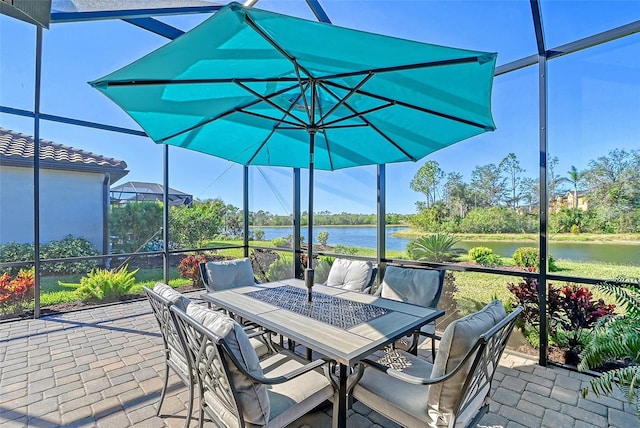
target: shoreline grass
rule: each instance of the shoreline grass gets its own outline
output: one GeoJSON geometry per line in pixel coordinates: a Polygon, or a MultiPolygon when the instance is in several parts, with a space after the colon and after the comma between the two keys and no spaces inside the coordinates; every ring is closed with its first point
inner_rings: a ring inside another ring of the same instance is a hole
{"type": "MultiPolygon", "coordinates": [[[[551,243],[556,242],[579,243],[597,244],[602,243],[611,244],[634,245],[640,245],[640,233],[612,234],[598,234],[590,233],[578,234],[565,233],[561,234],[550,234],[547,241],[551,243]]],[[[538,242],[540,236],[536,233],[482,234],[452,233],[457,237],[463,241],[492,241],[521,242],[525,243],[538,242]]],[[[394,232],[391,235],[395,237],[407,239],[411,239],[430,234],[416,229],[409,228],[405,230],[394,232]]]]}

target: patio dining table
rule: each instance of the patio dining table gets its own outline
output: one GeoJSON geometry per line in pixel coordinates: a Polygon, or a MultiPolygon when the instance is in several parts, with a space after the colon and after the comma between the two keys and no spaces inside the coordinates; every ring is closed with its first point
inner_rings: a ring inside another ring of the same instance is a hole
{"type": "Polygon", "coordinates": [[[381,298],[376,296],[319,285],[313,286],[313,298],[311,302],[307,302],[305,281],[294,279],[272,282],[208,293],[203,296],[205,300],[319,353],[337,362],[338,368],[333,414],[333,427],[345,428],[348,405],[348,368],[376,351],[443,315],[444,311],[381,298]]]}

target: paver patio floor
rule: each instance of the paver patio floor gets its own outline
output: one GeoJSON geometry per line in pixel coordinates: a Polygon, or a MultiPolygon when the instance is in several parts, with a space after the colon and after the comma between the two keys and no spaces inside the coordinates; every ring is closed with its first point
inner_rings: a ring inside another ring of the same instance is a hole
{"type": "MultiPolygon", "coordinates": [[[[0,427],[114,427],[184,427],[188,392],[174,373],[170,378],[168,393],[159,418],[156,414],[163,379],[164,363],[162,341],[156,321],[145,300],[29,320],[0,323],[0,427]]],[[[506,352],[494,379],[491,410],[481,421],[481,426],[513,428],[526,427],[612,427],[627,428],[640,427],[633,410],[619,394],[613,397],[581,397],[580,388],[586,385],[591,377],[555,367],[543,368],[532,360],[506,352]]],[[[356,402],[348,418],[348,427],[394,427],[398,426],[356,402]]],[[[293,428],[316,428],[330,426],[330,407],[326,406],[293,424],[293,428]]],[[[190,425],[198,426],[196,417],[190,425]]]]}

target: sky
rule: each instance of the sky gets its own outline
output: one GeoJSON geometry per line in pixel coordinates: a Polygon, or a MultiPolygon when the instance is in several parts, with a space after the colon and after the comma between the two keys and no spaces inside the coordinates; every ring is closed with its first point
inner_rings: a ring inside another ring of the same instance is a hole
{"type": "MultiPolygon", "coordinates": [[[[582,170],[591,159],[605,155],[613,148],[634,149],[640,147],[640,35],[633,36],[548,62],[549,110],[548,130],[550,155],[559,157],[557,172],[562,176],[573,165],[582,170]]],[[[498,66],[535,53],[536,48],[529,2],[524,0],[496,1],[393,1],[319,0],[332,22],[336,25],[447,46],[498,53],[498,66]]],[[[87,84],[166,44],[168,40],[118,20],[54,24],[44,32],[44,43],[41,112],[135,129],[137,125],[114,104],[87,84]]],[[[425,161],[435,160],[446,173],[459,172],[468,180],[475,166],[498,162],[513,151],[529,177],[538,178],[538,68],[530,67],[495,78],[491,106],[498,130],[472,138],[435,153],[415,163],[387,165],[387,212],[415,213],[415,202],[423,198],[408,187],[412,178],[425,161]]],[[[41,121],[41,138],[126,161],[131,172],[116,185],[129,181],[162,182],[162,148],[146,138],[41,121]]],[[[547,46],[551,48],[640,19],[640,0],[612,1],[541,1],[547,46]]],[[[170,151],[170,186],[202,199],[219,198],[240,207],[242,203],[242,167],[227,161],[172,147],[170,151]]],[[[32,26],[0,15],[0,105],[33,111],[35,30],[32,26]]],[[[374,213],[376,208],[376,166],[367,166],[331,172],[316,171],[314,202],[315,211],[374,213]]],[[[251,167],[250,172],[250,210],[291,214],[292,194],[292,170],[285,168],[251,167]]],[[[310,19],[314,17],[303,0],[260,0],[255,7],[310,19]]],[[[0,113],[0,126],[33,136],[32,120],[0,113]]],[[[160,19],[187,31],[205,16],[161,17],[160,19]]],[[[303,207],[307,207],[306,190],[307,172],[302,171],[303,207]]]]}

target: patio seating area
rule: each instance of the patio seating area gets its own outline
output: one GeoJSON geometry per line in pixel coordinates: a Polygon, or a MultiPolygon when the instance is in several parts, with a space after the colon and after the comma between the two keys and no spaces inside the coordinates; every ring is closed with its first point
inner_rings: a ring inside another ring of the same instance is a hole
{"type": "MultiPolygon", "coordinates": [[[[106,306],[36,319],[7,322],[0,326],[0,427],[144,427],[184,427],[189,391],[173,372],[170,376],[167,394],[160,418],[156,413],[162,385],[164,366],[162,339],[148,301],[142,300],[129,303],[106,306]]],[[[494,379],[490,411],[482,420],[480,426],[495,427],[637,427],[634,411],[620,396],[581,398],[580,389],[590,380],[589,376],[553,367],[543,368],[536,361],[506,351],[494,379]]],[[[396,425],[356,402],[348,413],[348,427],[392,427],[396,425]]],[[[291,425],[296,428],[331,426],[331,408],[328,404],[291,425]]],[[[422,343],[419,354],[430,358],[430,341],[422,343]]],[[[188,297],[197,298],[200,292],[190,293],[188,297]]],[[[197,413],[190,425],[197,426],[197,413]]],[[[214,424],[205,422],[206,427],[214,424]]]]}

